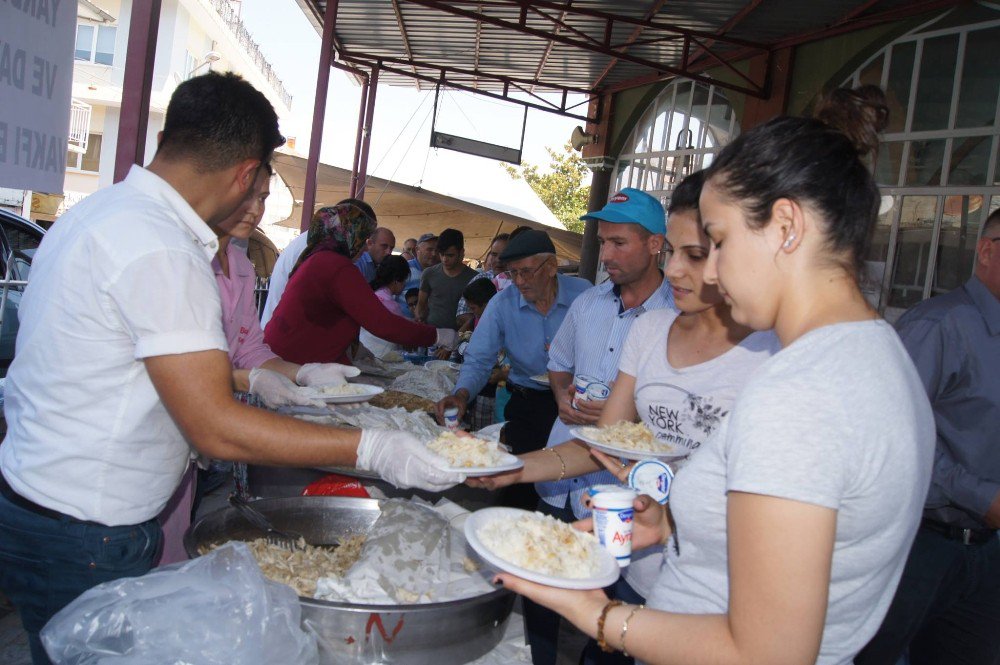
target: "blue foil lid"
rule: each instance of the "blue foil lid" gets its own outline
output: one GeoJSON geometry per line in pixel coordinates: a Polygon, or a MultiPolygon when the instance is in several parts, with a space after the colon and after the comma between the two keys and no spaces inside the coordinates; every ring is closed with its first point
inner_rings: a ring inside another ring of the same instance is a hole
{"type": "Polygon", "coordinates": [[[661,504],[666,504],[668,500],[670,489],[674,475],[667,464],[659,460],[644,460],[637,463],[632,469],[628,477],[628,485],[639,493],[648,495],[661,504]]]}

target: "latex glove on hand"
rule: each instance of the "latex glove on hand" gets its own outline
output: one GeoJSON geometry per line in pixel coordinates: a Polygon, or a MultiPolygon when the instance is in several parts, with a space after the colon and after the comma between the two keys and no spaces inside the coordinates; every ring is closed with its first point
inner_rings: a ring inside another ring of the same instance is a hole
{"type": "Polygon", "coordinates": [[[448,328],[438,328],[436,345],[450,350],[456,348],[458,341],[458,334],[455,330],[448,328]]]}
{"type": "Polygon", "coordinates": [[[275,408],[292,405],[299,406],[309,406],[323,408],[325,404],[305,396],[296,384],[282,374],[270,370],[259,368],[253,368],[249,374],[249,392],[260,397],[269,408],[275,408]]]}
{"type": "Polygon", "coordinates": [[[443,491],[466,480],[464,474],[443,470],[448,464],[444,458],[431,451],[411,434],[400,431],[373,429],[363,429],[357,453],[357,468],[376,472],[385,480],[399,488],[415,488],[432,491],[443,491]]]}
{"type": "Polygon", "coordinates": [[[360,370],[356,367],[334,363],[308,363],[301,366],[296,375],[296,382],[302,386],[312,386],[327,385],[334,386],[345,385],[348,379],[360,375],[360,370]]]}

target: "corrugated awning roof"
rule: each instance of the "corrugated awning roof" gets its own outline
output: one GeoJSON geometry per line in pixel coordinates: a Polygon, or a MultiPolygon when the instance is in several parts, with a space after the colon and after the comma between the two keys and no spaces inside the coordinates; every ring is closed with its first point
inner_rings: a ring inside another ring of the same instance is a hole
{"type": "MultiPolygon", "coordinates": [[[[782,47],[958,4],[961,0],[825,0],[806,4],[798,0],[544,0],[338,0],[334,44],[339,61],[366,69],[379,62],[381,83],[429,88],[440,81],[449,86],[542,103],[532,94],[558,92],[596,95],[671,76],[706,79],[706,71],[782,47]]],[[[712,82],[756,96],[767,96],[767,82],[730,68],[728,80],[712,82]]],[[[320,33],[328,0],[296,0],[320,33]]],[[[564,107],[549,109],[583,116],[583,110],[564,107]]]]}

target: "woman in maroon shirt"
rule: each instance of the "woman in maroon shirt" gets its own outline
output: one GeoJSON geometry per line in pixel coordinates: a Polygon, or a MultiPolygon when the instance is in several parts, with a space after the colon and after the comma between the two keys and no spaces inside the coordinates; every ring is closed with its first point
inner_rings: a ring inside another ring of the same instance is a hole
{"type": "Polygon", "coordinates": [[[351,363],[346,352],[363,327],[378,337],[408,347],[440,345],[446,347],[454,347],[454,330],[438,330],[431,326],[417,323],[391,313],[383,306],[352,261],[362,252],[366,241],[376,228],[375,212],[364,202],[349,199],[334,206],[321,208],[313,215],[306,247],[290,274],[288,285],[264,333],[266,342],[274,352],[287,361],[298,363],[315,362],[351,363]]]}

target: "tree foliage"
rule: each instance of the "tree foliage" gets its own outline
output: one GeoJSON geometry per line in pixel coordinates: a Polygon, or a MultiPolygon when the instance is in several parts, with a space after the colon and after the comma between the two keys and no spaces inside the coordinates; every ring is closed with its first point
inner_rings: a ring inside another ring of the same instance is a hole
{"type": "Polygon", "coordinates": [[[508,174],[515,179],[524,179],[549,209],[570,231],[582,232],[585,223],[578,218],[587,212],[590,173],[580,154],[567,142],[560,151],[546,147],[550,160],[547,171],[541,172],[538,165],[528,164],[518,167],[503,165],[508,174]]]}

